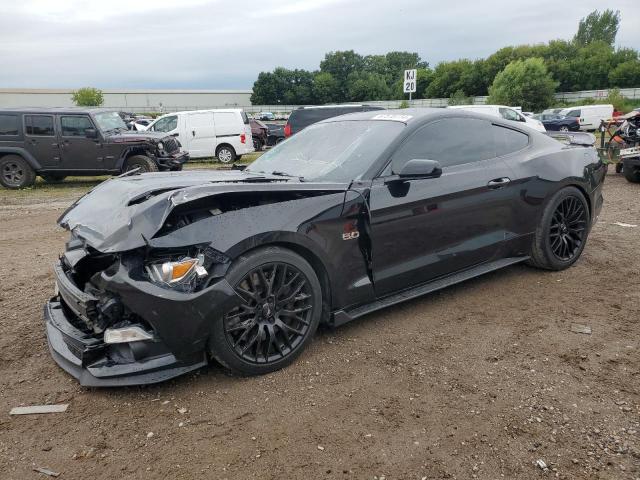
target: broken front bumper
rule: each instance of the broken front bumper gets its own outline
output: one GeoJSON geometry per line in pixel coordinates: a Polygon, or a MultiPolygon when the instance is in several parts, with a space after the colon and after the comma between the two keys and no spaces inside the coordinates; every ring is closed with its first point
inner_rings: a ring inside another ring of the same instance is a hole
{"type": "Polygon", "coordinates": [[[189,161],[190,157],[188,152],[180,152],[170,156],[160,156],[156,157],[158,163],[161,169],[165,169],[172,170],[180,169],[183,164],[189,161]]]}
{"type": "Polygon", "coordinates": [[[86,329],[82,318],[95,308],[94,298],[76,287],[59,262],[54,269],[59,294],[47,302],[44,308],[44,316],[49,347],[52,355],[58,365],[80,381],[82,386],[121,386],[157,383],[199,368],[207,364],[206,346],[214,319],[222,314],[238,297],[224,278],[212,286],[195,293],[173,292],[147,282],[132,279],[122,264],[111,277],[103,273],[103,284],[108,291],[118,297],[127,308],[144,319],[153,330],[154,340],[111,344],[106,344],[101,335],[96,335],[86,329]]]}

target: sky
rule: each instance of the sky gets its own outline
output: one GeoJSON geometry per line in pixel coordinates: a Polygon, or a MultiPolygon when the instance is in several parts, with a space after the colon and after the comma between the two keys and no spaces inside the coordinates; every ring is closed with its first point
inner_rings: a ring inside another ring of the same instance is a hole
{"type": "MultiPolygon", "coordinates": [[[[352,49],[361,54],[381,54],[394,50],[415,51],[432,66],[443,60],[486,57],[503,46],[546,42],[551,39],[570,39],[577,29],[579,19],[593,10],[606,8],[610,2],[587,0],[456,0],[447,2],[427,0],[307,0],[295,2],[280,0],[0,0],[0,88],[76,88],[80,87],[149,89],[160,88],[189,89],[250,89],[260,71],[270,71],[277,66],[315,70],[327,51],[352,49]]],[[[616,0],[615,6],[623,14],[616,45],[640,49],[640,0],[616,0]]]]}

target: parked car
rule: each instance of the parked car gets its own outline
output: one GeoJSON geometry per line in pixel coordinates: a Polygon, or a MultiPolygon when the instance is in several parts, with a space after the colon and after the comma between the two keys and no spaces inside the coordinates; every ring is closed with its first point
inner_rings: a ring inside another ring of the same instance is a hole
{"type": "Polygon", "coordinates": [[[162,381],[206,365],[213,358],[230,370],[247,375],[268,373],[291,363],[309,343],[320,322],[337,326],[374,311],[522,261],[547,270],[565,270],[578,260],[602,205],[602,183],[607,169],[590,143],[565,145],[518,123],[450,109],[406,109],[381,112],[363,112],[328,119],[309,127],[262,155],[245,170],[195,171],[125,177],[103,183],[74,204],[58,222],[71,233],[66,250],[54,268],[57,292],[44,309],[47,337],[54,360],[86,386],[143,384],[162,381]]]}
{"type": "Polygon", "coordinates": [[[363,105],[332,105],[328,106],[321,106],[301,107],[292,111],[284,128],[285,137],[288,137],[319,121],[329,118],[350,113],[366,111],[383,110],[382,107],[363,105]]]}
{"type": "Polygon", "coordinates": [[[250,122],[245,112],[240,109],[212,109],[177,112],[164,115],[158,118],[148,126],[148,130],[162,132],[179,138],[181,143],[190,153],[191,158],[217,157],[222,163],[230,163],[238,159],[243,155],[254,151],[250,122]]]}
{"type": "Polygon", "coordinates": [[[259,112],[257,115],[257,119],[263,121],[274,121],[276,120],[276,116],[271,112],[259,112]]]}
{"type": "Polygon", "coordinates": [[[578,118],[580,123],[580,129],[587,131],[595,131],[600,125],[602,120],[606,120],[613,117],[613,105],[594,105],[578,106],[566,108],[560,111],[559,114],[563,116],[578,118]]]}
{"type": "Polygon", "coordinates": [[[280,124],[270,123],[266,125],[268,129],[268,133],[267,146],[273,146],[279,143],[285,139],[284,126],[280,124]]]}
{"type": "Polygon", "coordinates": [[[541,113],[546,114],[558,114],[564,109],[562,108],[553,108],[551,109],[546,109],[541,113]]]}
{"type": "Polygon", "coordinates": [[[145,131],[148,127],[155,120],[152,118],[137,118],[126,124],[130,130],[141,131],[145,131]]]}
{"type": "Polygon", "coordinates": [[[485,114],[516,122],[520,122],[525,124],[529,127],[541,132],[545,132],[545,128],[541,121],[525,116],[514,108],[500,105],[458,105],[447,107],[453,109],[461,109],[485,114]]]}
{"type": "Polygon", "coordinates": [[[259,120],[250,119],[250,123],[253,141],[254,147],[256,151],[261,151],[267,145],[268,141],[268,129],[266,125],[259,120]]]}
{"type": "Polygon", "coordinates": [[[566,117],[556,114],[542,114],[533,115],[534,119],[541,121],[547,131],[580,131],[580,124],[578,119],[574,117],[566,117]]]}
{"type": "Polygon", "coordinates": [[[86,175],[120,174],[132,169],[149,172],[161,170],[180,170],[189,157],[188,153],[181,150],[180,145],[173,137],[158,133],[129,131],[117,112],[100,109],[62,109],[30,108],[26,109],[0,109],[0,184],[7,188],[23,188],[34,184],[37,175],[49,182],[61,181],[69,175],[79,176],[86,175]]]}

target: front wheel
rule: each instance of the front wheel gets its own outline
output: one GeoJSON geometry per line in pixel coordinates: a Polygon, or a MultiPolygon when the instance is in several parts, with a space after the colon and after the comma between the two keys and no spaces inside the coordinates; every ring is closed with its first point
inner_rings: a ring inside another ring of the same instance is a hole
{"type": "Polygon", "coordinates": [[[148,157],[144,155],[135,155],[130,157],[129,157],[125,163],[124,170],[126,172],[131,171],[137,169],[138,173],[153,172],[158,172],[158,167],[155,161],[148,157]]]}
{"type": "Polygon", "coordinates": [[[226,145],[219,147],[216,153],[216,156],[220,162],[224,163],[228,163],[233,162],[236,158],[236,153],[234,149],[230,146],[226,145]]]}
{"type": "Polygon", "coordinates": [[[241,256],[234,261],[227,273],[226,278],[236,291],[238,300],[235,305],[214,321],[209,346],[210,353],[221,364],[234,372],[244,375],[255,375],[268,373],[287,366],[295,360],[309,342],[317,329],[322,314],[322,291],[317,275],[306,260],[292,251],[277,247],[265,247],[241,256]]]}
{"type": "Polygon", "coordinates": [[[566,187],[556,193],[546,205],[540,222],[536,230],[530,256],[529,264],[535,267],[552,270],[562,270],[567,268],[577,261],[585,246],[589,230],[590,222],[589,209],[586,199],[580,190],[574,187],[566,187]]]}

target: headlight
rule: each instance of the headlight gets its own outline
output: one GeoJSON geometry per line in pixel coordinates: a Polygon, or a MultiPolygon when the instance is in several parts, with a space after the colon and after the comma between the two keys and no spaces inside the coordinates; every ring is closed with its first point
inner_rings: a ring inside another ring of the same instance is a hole
{"type": "Polygon", "coordinates": [[[152,280],[157,283],[169,286],[175,286],[189,284],[195,279],[205,277],[208,273],[203,265],[204,261],[204,255],[200,254],[197,258],[186,257],[176,261],[170,261],[159,263],[151,263],[146,266],[147,272],[152,280]]]}
{"type": "Polygon", "coordinates": [[[162,142],[159,142],[157,146],[159,150],[162,150],[160,151],[164,150],[164,146],[162,142]]]}

